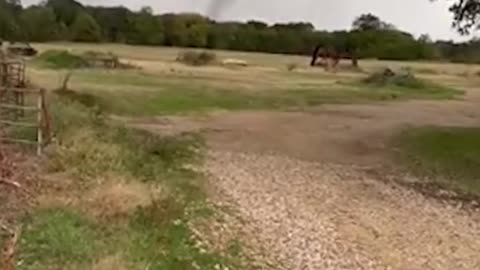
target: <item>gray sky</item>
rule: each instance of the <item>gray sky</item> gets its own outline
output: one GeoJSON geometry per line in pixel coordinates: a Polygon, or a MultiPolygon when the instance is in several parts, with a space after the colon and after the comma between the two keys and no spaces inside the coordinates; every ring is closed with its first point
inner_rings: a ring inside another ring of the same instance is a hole
{"type": "MultiPolygon", "coordinates": [[[[317,29],[325,30],[348,29],[355,17],[361,14],[370,12],[395,25],[401,29],[417,35],[427,33],[434,39],[446,39],[465,40],[467,37],[460,37],[451,27],[452,16],[448,11],[449,4],[453,0],[438,0],[432,3],[428,0],[217,0],[217,2],[223,1],[228,3],[223,4],[223,9],[215,18],[222,20],[236,20],[245,21],[251,19],[256,19],[271,22],[308,21],[314,24],[317,29]]],[[[192,11],[207,14],[212,0],[81,0],[82,3],[93,5],[123,5],[135,10],[146,5],[152,6],[156,13],[192,11]]],[[[24,4],[38,3],[38,0],[22,0],[24,4]]]]}

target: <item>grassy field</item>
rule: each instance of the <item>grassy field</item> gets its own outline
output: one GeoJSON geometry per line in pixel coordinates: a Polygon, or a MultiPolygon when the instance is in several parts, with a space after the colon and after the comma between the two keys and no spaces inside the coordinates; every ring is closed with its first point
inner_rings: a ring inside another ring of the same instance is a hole
{"type": "MultiPolygon", "coordinates": [[[[120,70],[112,71],[84,69],[75,70],[69,86],[73,90],[91,96],[95,103],[111,113],[123,115],[147,115],[198,112],[214,110],[265,109],[284,109],[294,107],[305,107],[325,104],[374,102],[413,99],[448,99],[461,96],[461,92],[454,89],[462,82],[462,78],[449,72],[453,70],[473,73],[477,72],[473,67],[411,63],[407,66],[403,63],[368,61],[362,62],[362,72],[340,70],[336,73],[328,73],[319,68],[313,69],[308,67],[308,57],[228,52],[216,52],[218,59],[236,58],[247,61],[250,66],[232,68],[216,65],[194,67],[175,62],[176,58],[181,49],[124,46],[120,45],[101,45],[94,49],[104,52],[113,52],[127,62],[139,66],[140,70],[120,70]],[[369,74],[382,69],[385,65],[398,70],[408,68],[417,73],[420,79],[429,83],[419,88],[401,87],[388,85],[379,87],[361,83],[369,74]],[[293,64],[297,67],[292,71],[288,71],[289,64],[293,64]],[[435,76],[435,85],[432,81],[431,76],[435,76]]],[[[47,68],[34,62],[28,76],[36,83],[50,89],[58,88],[67,71],[47,68]]],[[[42,51],[53,49],[68,49],[77,54],[93,49],[89,46],[80,44],[42,44],[37,46],[42,51]]]]}
{"type": "MultiPolygon", "coordinates": [[[[123,60],[141,68],[129,70],[78,69],[73,71],[68,91],[53,94],[69,71],[65,69],[52,69],[34,60],[29,63],[28,75],[31,83],[50,90],[57,141],[49,150],[45,180],[53,189],[39,198],[39,203],[23,221],[25,225],[19,248],[20,269],[31,270],[42,269],[253,269],[243,252],[239,239],[229,239],[235,246],[235,252],[214,249],[205,244],[196,234],[193,225],[200,220],[207,220],[219,210],[207,203],[201,175],[192,169],[202,158],[203,140],[197,133],[171,137],[159,137],[149,133],[121,127],[107,119],[110,114],[134,116],[169,114],[192,114],[220,110],[282,110],[294,108],[304,109],[325,104],[388,102],[416,99],[429,99],[440,100],[462,98],[463,90],[480,82],[478,66],[426,63],[381,62],[370,60],[361,62],[361,71],[344,70],[334,73],[308,67],[309,57],[275,55],[220,51],[216,52],[219,59],[235,58],[247,61],[249,67],[225,67],[218,64],[199,67],[188,66],[174,61],[182,49],[171,48],[138,47],[106,44],[93,47],[86,44],[34,44],[41,52],[53,49],[66,49],[79,54],[93,49],[104,52],[113,52],[123,60]],[[419,78],[412,83],[371,84],[364,81],[371,74],[387,66],[395,70],[408,69],[419,78]],[[288,65],[296,65],[294,70],[288,70],[288,65]]],[[[399,139],[403,159],[416,173],[443,177],[445,183],[458,182],[463,190],[471,190],[480,193],[478,182],[480,155],[478,141],[479,129],[424,129],[405,133],[399,139]]],[[[35,135],[23,132],[26,137],[35,135]]]]}

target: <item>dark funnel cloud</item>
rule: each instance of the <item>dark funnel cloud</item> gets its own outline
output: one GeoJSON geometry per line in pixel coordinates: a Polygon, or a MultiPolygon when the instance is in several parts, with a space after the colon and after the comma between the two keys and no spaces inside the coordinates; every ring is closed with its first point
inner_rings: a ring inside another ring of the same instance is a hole
{"type": "Polygon", "coordinates": [[[207,15],[211,18],[218,18],[224,10],[233,4],[234,0],[211,0],[207,11],[207,15]]]}

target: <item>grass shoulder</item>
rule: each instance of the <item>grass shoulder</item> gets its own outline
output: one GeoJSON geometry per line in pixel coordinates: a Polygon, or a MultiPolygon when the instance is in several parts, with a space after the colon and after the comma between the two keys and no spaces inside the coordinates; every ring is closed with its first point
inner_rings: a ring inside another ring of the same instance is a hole
{"type": "Polygon", "coordinates": [[[407,130],[403,132],[395,138],[395,143],[398,149],[398,160],[414,173],[422,178],[447,188],[453,189],[465,194],[480,196],[480,128],[438,127],[426,127],[407,130]]]}
{"type": "Polygon", "coordinates": [[[38,207],[32,210],[24,220],[24,228],[19,248],[20,269],[173,269],[244,269],[244,261],[235,256],[229,256],[203,246],[202,239],[195,236],[190,225],[196,219],[204,218],[213,208],[206,203],[201,175],[189,168],[201,161],[202,139],[194,133],[171,137],[159,137],[150,133],[126,128],[111,123],[100,114],[78,103],[61,98],[55,104],[52,114],[55,118],[57,143],[48,150],[48,175],[62,175],[61,179],[48,180],[54,192],[43,195],[38,207]]]}

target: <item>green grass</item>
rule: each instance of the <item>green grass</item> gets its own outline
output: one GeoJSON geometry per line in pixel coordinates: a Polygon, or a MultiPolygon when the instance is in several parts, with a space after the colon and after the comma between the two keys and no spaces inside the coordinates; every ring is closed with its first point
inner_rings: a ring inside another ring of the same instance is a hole
{"type": "Polygon", "coordinates": [[[97,101],[89,101],[101,105],[107,111],[115,114],[126,115],[144,115],[171,114],[195,112],[203,112],[213,110],[244,110],[269,109],[278,110],[296,107],[304,107],[328,104],[358,103],[415,99],[450,99],[462,94],[464,92],[427,82],[416,80],[414,82],[402,80],[394,84],[382,85],[360,84],[352,80],[325,85],[302,85],[301,80],[294,75],[285,75],[292,76],[292,80],[300,80],[297,86],[294,82],[290,88],[252,89],[242,89],[234,85],[230,87],[214,85],[207,81],[173,75],[166,75],[158,76],[142,72],[127,72],[122,71],[113,73],[97,72],[82,72],[77,74],[77,81],[84,83],[79,90],[82,94],[95,97],[97,101]],[[106,91],[98,90],[98,86],[112,90],[106,91]]]}
{"type": "Polygon", "coordinates": [[[338,104],[361,103],[415,99],[451,99],[462,92],[445,88],[430,88],[419,91],[393,87],[388,89],[370,88],[348,89],[313,89],[309,88],[292,90],[268,90],[256,91],[213,89],[200,87],[196,88],[180,86],[156,92],[136,93],[117,92],[113,93],[103,93],[97,92],[98,103],[105,104],[110,100],[110,104],[103,107],[109,112],[121,115],[133,115],[137,116],[146,115],[171,114],[198,112],[206,112],[214,110],[260,110],[264,109],[279,110],[294,108],[301,108],[326,104],[338,104]]]}
{"type": "Polygon", "coordinates": [[[194,269],[195,264],[201,269],[213,269],[217,265],[235,269],[244,269],[238,255],[223,255],[198,246],[198,242],[187,224],[198,218],[203,218],[213,210],[206,205],[201,176],[185,167],[201,160],[202,139],[194,134],[171,137],[159,137],[147,132],[129,129],[107,122],[100,113],[64,97],[60,97],[55,103],[52,112],[55,118],[58,146],[48,150],[50,172],[61,173],[74,179],[73,191],[64,195],[68,197],[82,197],[81,193],[98,186],[102,178],[112,173],[136,181],[153,188],[160,187],[169,191],[166,195],[155,199],[152,204],[139,207],[126,216],[92,217],[87,209],[75,205],[65,205],[54,208],[34,208],[25,220],[19,253],[22,263],[19,269],[31,270],[36,269],[91,269],[97,263],[106,257],[119,256],[125,269],[163,269],[167,270],[194,269]]]}
{"type": "MultiPolygon", "coordinates": [[[[189,76],[166,71],[160,72],[131,70],[103,71],[80,70],[74,74],[69,87],[74,90],[64,94],[64,96],[90,107],[99,107],[107,113],[138,116],[147,115],[190,113],[206,112],[214,110],[279,110],[295,108],[301,108],[326,104],[338,104],[380,102],[415,99],[452,99],[464,93],[461,91],[422,80],[396,80],[392,83],[378,85],[360,82],[358,76],[335,79],[335,75],[299,74],[292,72],[287,72],[267,74],[271,79],[259,80],[256,86],[256,80],[248,82],[247,87],[241,83],[244,74],[219,74],[218,82],[209,70],[197,71],[185,71],[189,76]],[[230,84],[228,76],[235,76],[230,84]]],[[[53,76],[53,73],[47,73],[41,76],[53,76]]]]}
{"type": "Polygon", "coordinates": [[[441,185],[458,190],[465,193],[480,196],[480,128],[443,128],[429,127],[408,130],[399,135],[396,139],[400,151],[399,158],[405,164],[415,173],[420,176],[425,177],[441,185]]]}
{"type": "Polygon", "coordinates": [[[49,50],[44,52],[35,58],[35,62],[40,65],[50,68],[57,69],[72,69],[77,68],[88,67],[89,63],[82,57],[71,53],[65,50],[49,50]]]}
{"type": "Polygon", "coordinates": [[[376,87],[348,82],[342,82],[328,86],[313,86],[313,85],[294,87],[290,89],[260,89],[256,90],[238,89],[228,89],[201,83],[195,80],[183,79],[162,78],[142,73],[100,73],[92,74],[88,72],[77,75],[77,81],[84,83],[79,90],[68,96],[90,106],[97,106],[109,113],[121,115],[132,115],[136,116],[149,115],[206,112],[213,110],[260,110],[264,109],[279,110],[295,107],[305,107],[326,104],[337,104],[358,103],[415,99],[449,99],[461,94],[461,91],[435,85],[430,85],[420,88],[399,87],[395,85],[387,87],[376,87]],[[112,90],[107,91],[95,90],[99,87],[104,87],[112,90]]]}
{"type": "Polygon", "coordinates": [[[417,78],[415,75],[407,71],[403,71],[399,73],[389,73],[389,70],[384,70],[386,71],[373,73],[357,84],[360,88],[373,93],[377,92],[389,93],[393,99],[452,99],[460,95],[464,94],[464,92],[459,90],[448,87],[429,81],[417,78]]]}
{"type": "Polygon", "coordinates": [[[37,211],[25,221],[26,225],[22,234],[20,245],[21,254],[19,259],[22,263],[19,269],[48,269],[67,269],[74,269],[74,267],[86,267],[91,264],[100,251],[102,243],[98,237],[99,236],[93,224],[76,212],[64,209],[42,209],[37,211]]]}

